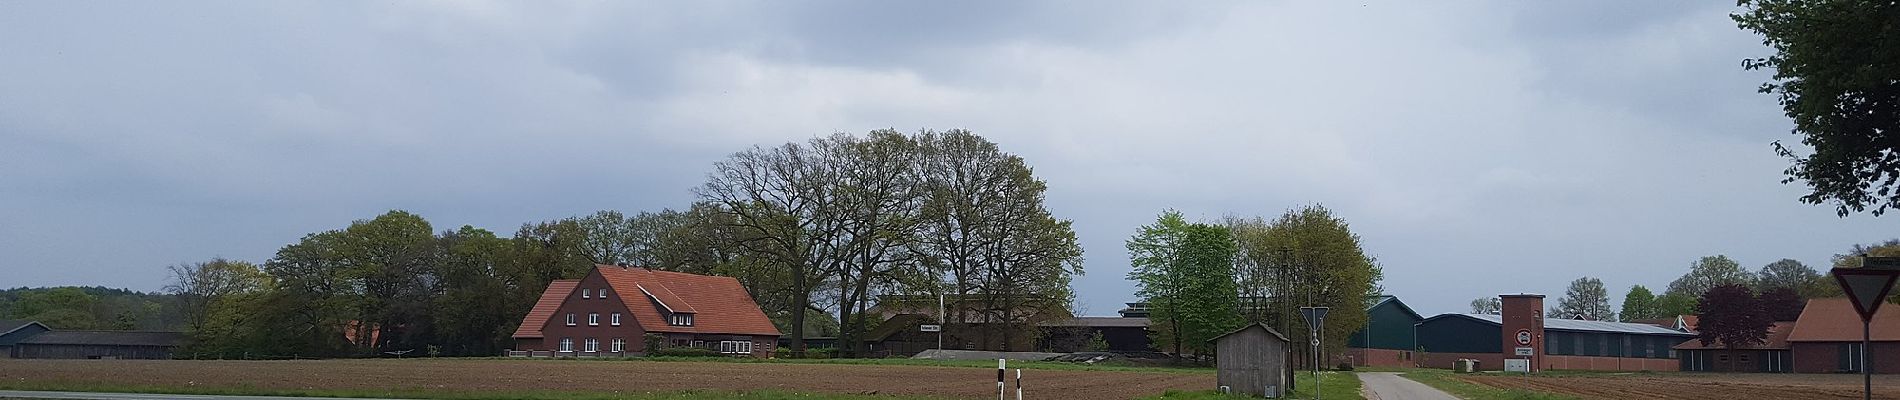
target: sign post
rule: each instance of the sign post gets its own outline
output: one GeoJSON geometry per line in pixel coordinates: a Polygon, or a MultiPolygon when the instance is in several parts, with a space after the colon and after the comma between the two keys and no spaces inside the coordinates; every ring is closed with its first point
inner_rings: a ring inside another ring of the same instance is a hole
{"type": "Polygon", "coordinates": [[[1871,341],[1871,320],[1885,300],[1894,285],[1896,278],[1900,278],[1900,257],[1871,257],[1862,255],[1860,268],[1835,268],[1830,271],[1853,304],[1863,323],[1863,339],[1860,351],[1860,369],[1863,374],[1864,388],[1864,399],[1871,399],[1871,364],[1868,358],[1871,341]]]}
{"type": "Polygon", "coordinates": [[[1309,334],[1312,353],[1314,384],[1314,399],[1318,400],[1320,391],[1320,367],[1323,363],[1321,334],[1324,320],[1330,307],[1301,307],[1300,312],[1309,325],[1309,334]]]}

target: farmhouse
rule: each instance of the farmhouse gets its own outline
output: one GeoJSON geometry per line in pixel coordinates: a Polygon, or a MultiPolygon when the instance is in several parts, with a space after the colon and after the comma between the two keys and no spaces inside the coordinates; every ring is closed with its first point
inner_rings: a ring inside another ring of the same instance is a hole
{"type": "Polygon", "coordinates": [[[1548,318],[1543,317],[1543,295],[1531,294],[1502,295],[1505,305],[1503,315],[1479,314],[1444,314],[1425,319],[1415,326],[1417,342],[1422,352],[1418,357],[1422,366],[1434,368],[1450,368],[1456,359],[1477,359],[1482,369],[1501,370],[1505,359],[1530,359],[1531,368],[1544,369],[1651,371],[1666,371],[1679,369],[1673,347],[1696,335],[1648,324],[1626,323],[1548,318]]]}
{"type": "Polygon", "coordinates": [[[1410,367],[1417,344],[1414,327],[1424,319],[1395,296],[1368,296],[1367,322],[1365,327],[1351,335],[1348,341],[1345,361],[1357,366],[1410,367]]]}
{"type": "MultiPolygon", "coordinates": [[[[1862,326],[1859,316],[1847,298],[1820,298],[1808,301],[1786,340],[1792,352],[1794,372],[1805,373],[1859,372],[1862,334],[1862,326]]],[[[1900,312],[1891,305],[1879,309],[1872,320],[1870,357],[1876,360],[1900,360],[1900,312]]],[[[1871,364],[1875,373],[1900,373],[1900,365],[1888,362],[1876,362],[1871,364]]]]}
{"type": "Polygon", "coordinates": [[[41,332],[18,342],[14,345],[13,354],[14,358],[59,359],[171,359],[174,351],[184,343],[186,336],[181,332],[113,331],[62,331],[54,330],[41,332]]]}
{"type": "Polygon", "coordinates": [[[560,280],[552,282],[514,334],[518,355],[593,356],[642,355],[655,350],[647,348],[647,337],[652,334],[663,347],[698,348],[734,355],[770,357],[780,333],[736,279],[620,266],[599,265],[579,280],[560,280]]]}
{"type": "Polygon", "coordinates": [[[1791,372],[1793,362],[1788,339],[1795,326],[1795,322],[1776,322],[1770,329],[1767,337],[1763,343],[1740,346],[1733,349],[1728,348],[1724,342],[1717,340],[1705,345],[1698,339],[1688,340],[1673,347],[1681,358],[1681,371],[1737,372],[1791,372]]]}
{"type": "Polygon", "coordinates": [[[35,321],[23,320],[0,320],[0,358],[15,357],[11,354],[15,344],[27,338],[51,329],[35,321]]]}

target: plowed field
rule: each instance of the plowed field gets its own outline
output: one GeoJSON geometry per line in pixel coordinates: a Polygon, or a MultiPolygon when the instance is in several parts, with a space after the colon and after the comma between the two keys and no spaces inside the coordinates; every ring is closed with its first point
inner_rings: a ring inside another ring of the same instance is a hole
{"type": "MultiPolygon", "coordinates": [[[[454,392],[519,391],[664,392],[699,389],[732,390],[771,390],[858,394],[882,394],[960,398],[995,398],[995,370],[987,368],[875,365],[694,362],[519,360],[331,360],[309,361],[155,361],[133,360],[0,360],[0,382],[52,382],[171,387],[241,387],[284,390],[347,389],[437,390],[454,392]]],[[[1027,370],[1023,372],[1026,392],[1071,399],[1127,399],[1158,394],[1168,389],[1206,390],[1215,386],[1213,373],[1027,370]]]]}
{"type": "MultiPolygon", "coordinates": [[[[1491,375],[1487,376],[1462,376],[1458,378],[1489,386],[1566,394],[1588,399],[1673,399],[1696,400],[1782,399],[1862,399],[1861,375],[1815,374],[1737,374],[1671,373],[1667,374],[1611,374],[1584,376],[1532,377],[1491,375]]],[[[1900,400],[1900,376],[1874,376],[1874,398],[1900,400]]]]}

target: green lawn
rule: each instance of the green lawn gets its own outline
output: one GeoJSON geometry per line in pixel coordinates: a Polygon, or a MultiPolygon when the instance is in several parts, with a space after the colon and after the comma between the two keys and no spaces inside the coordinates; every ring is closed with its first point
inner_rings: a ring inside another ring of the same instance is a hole
{"type": "Polygon", "coordinates": [[[1577,398],[1558,394],[1512,389],[1503,389],[1472,383],[1456,378],[1456,374],[1447,370],[1433,369],[1400,369],[1387,371],[1401,372],[1405,377],[1465,399],[1474,400],[1572,400],[1577,398]]]}
{"type": "MultiPolygon", "coordinates": [[[[1361,390],[1361,383],[1356,374],[1349,372],[1323,372],[1321,377],[1320,398],[1324,400],[1364,400],[1361,390]]],[[[1147,398],[1149,400],[1203,400],[1248,398],[1242,396],[1222,395],[1214,391],[1169,391],[1164,394],[1147,398]]],[[[1294,399],[1313,399],[1313,374],[1309,371],[1296,373],[1296,391],[1285,398],[1294,399]]]]}

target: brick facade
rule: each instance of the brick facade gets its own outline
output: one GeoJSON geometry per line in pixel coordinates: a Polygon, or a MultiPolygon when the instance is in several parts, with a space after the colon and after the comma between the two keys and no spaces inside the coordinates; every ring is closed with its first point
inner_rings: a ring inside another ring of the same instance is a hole
{"type": "MultiPolygon", "coordinates": [[[[1516,355],[1515,349],[1522,347],[1531,347],[1531,354],[1539,356],[1546,354],[1544,350],[1545,338],[1543,301],[1545,296],[1536,294],[1517,294],[1513,295],[1501,295],[1501,351],[1504,358],[1520,359],[1527,358],[1533,359],[1530,365],[1531,372],[1539,371],[1545,363],[1537,361],[1534,356],[1524,356],[1516,355]],[[1519,335],[1523,332],[1528,332],[1530,343],[1521,343],[1519,335]]],[[[1497,368],[1502,369],[1501,361],[1497,368]]]]}
{"type": "MultiPolygon", "coordinates": [[[[1849,371],[1842,368],[1843,356],[1840,351],[1845,347],[1858,347],[1860,342],[1799,342],[1793,344],[1794,373],[1832,373],[1849,371]]],[[[1900,360],[1900,342],[1874,342],[1868,357],[1872,359],[1871,367],[1874,373],[1881,373],[1885,374],[1900,373],[1900,363],[1888,360],[1900,360]]]]}

